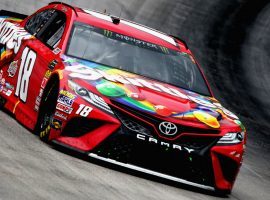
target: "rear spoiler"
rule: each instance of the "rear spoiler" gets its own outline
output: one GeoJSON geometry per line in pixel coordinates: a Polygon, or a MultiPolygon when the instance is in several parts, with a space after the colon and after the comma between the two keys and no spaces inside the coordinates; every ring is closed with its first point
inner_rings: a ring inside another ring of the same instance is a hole
{"type": "Polygon", "coordinates": [[[22,20],[28,17],[27,15],[22,14],[10,11],[4,10],[0,10],[0,18],[2,16],[15,18],[22,19],[22,20]]]}

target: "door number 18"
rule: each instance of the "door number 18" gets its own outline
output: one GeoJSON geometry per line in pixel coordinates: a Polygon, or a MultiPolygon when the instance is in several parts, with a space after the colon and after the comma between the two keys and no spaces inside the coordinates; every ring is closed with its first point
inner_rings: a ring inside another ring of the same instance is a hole
{"type": "Polygon", "coordinates": [[[29,83],[30,77],[32,73],[33,68],[35,64],[36,58],[37,57],[35,52],[27,47],[23,50],[21,61],[20,68],[18,76],[17,85],[15,95],[20,97],[19,98],[24,102],[26,102],[27,98],[29,83]]]}

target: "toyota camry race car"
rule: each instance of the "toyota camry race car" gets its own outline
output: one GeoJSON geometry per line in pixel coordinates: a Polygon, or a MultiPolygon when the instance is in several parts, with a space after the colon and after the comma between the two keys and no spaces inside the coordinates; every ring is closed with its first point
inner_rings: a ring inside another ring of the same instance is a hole
{"type": "Polygon", "coordinates": [[[96,159],[174,181],[206,189],[227,192],[231,191],[241,165],[246,141],[246,130],[236,115],[226,109],[215,99],[203,74],[187,45],[180,39],[133,22],[102,13],[55,2],[45,6],[29,17],[6,11],[0,11],[0,105],[6,110],[12,113],[17,120],[26,127],[39,135],[42,140],[66,147],[96,159]]]}

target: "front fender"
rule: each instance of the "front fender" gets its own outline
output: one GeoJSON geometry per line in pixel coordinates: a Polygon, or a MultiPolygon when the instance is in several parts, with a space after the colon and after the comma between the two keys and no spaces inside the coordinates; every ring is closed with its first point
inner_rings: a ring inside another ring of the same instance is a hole
{"type": "Polygon", "coordinates": [[[68,77],[64,70],[56,70],[52,75],[52,76],[56,74],[59,78],[60,82],[59,92],[55,114],[54,118],[52,122],[52,129],[50,135],[50,140],[55,140],[64,144],[83,151],[90,151],[108,137],[120,127],[120,122],[117,120],[112,111],[108,112],[109,107],[98,107],[98,103],[102,104],[103,106],[107,103],[99,96],[89,91],[89,97],[82,96],[76,91],[78,88],[72,84],[72,81],[68,79],[68,77]]]}

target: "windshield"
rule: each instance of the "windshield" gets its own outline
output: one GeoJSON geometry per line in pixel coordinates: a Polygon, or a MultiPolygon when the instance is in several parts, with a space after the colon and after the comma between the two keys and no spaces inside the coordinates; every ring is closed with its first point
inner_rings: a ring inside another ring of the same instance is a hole
{"type": "Polygon", "coordinates": [[[186,89],[205,95],[210,96],[210,93],[204,79],[193,58],[188,54],[173,50],[151,43],[127,36],[114,32],[80,23],[76,23],[70,38],[67,54],[74,57],[83,59],[99,63],[123,70],[134,73],[160,81],[164,82],[186,89]]]}

